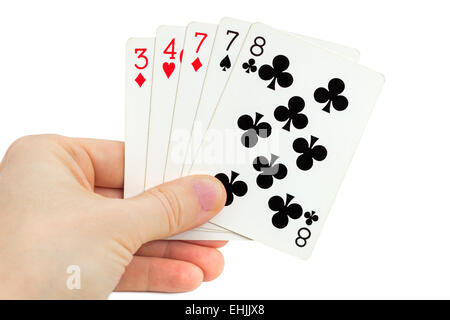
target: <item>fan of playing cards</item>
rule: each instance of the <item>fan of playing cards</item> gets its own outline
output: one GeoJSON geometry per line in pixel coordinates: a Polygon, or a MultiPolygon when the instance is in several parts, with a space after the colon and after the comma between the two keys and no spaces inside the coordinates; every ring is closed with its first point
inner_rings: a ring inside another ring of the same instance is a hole
{"type": "Polygon", "coordinates": [[[126,57],[125,197],[131,197],[159,184],[189,174],[210,174],[222,181],[227,193],[226,206],[222,212],[202,226],[172,238],[202,240],[253,239],[302,258],[309,256],[321,230],[384,82],[383,75],[358,64],[359,54],[357,50],[333,43],[275,29],[260,23],[250,23],[225,17],[218,25],[194,22],[185,27],[159,26],[155,38],[132,38],[127,42],[126,57]]]}

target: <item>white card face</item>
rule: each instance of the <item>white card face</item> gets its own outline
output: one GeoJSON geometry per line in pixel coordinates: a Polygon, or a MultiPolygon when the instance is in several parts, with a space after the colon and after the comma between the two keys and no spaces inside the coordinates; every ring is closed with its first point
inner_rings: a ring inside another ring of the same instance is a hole
{"type": "MultiPolygon", "coordinates": [[[[201,97],[207,96],[210,97],[219,97],[222,91],[231,69],[231,61],[235,61],[248,31],[250,24],[239,20],[223,18],[218,26],[205,77],[205,79],[201,93],[201,97]],[[222,35],[218,39],[218,34],[222,35]],[[217,69],[221,71],[216,72],[217,69]]],[[[220,232],[217,236],[224,238],[229,232],[218,226],[209,223],[202,226],[210,231],[213,230],[220,232]]],[[[239,237],[231,235],[226,238],[230,240],[239,237]]],[[[189,133],[193,133],[192,128],[193,122],[186,124],[191,126],[189,133]]],[[[181,175],[186,175],[186,172],[182,172],[181,175]]],[[[198,114],[198,108],[194,114],[198,114]]],[[[191,154],[186,154],[187,158],[191,154]]]]}
{"type": "Polygon", "coordinates": [[[303,35],[293,34],[292,35],[299,37],[304,40],[308,41],[314,44],[315,45],[320,46],[350,60],[354,62],[358,62],[360,58],[360,54],[358,50],[354,48],[331,42],[311,37],[303,35]]]}
{"type": "Polygon", "coordinates": [[[148,189],[164,182],[164,173],[169,142],[170,132],[181,65],[181,56],[184,43],[185,27],[169,26],[160,26],[156,33],[154,63],[152,92],[148,144],[146,177],[145,188],[148,189]]]}
{"type": "Polygon", "coordinates": [[[199,230],[197,227],[196,229],[184,232],[173,236],[167,239],[172,240],[251,240],[241,236],[235,233],[226,231],[211,231],[199,230]]]}
{"type": "Polygon", "coordinates": [[[146,158],[147,148],[148,124],[150,108],[154,46],[154,38],[131,38],[127,41],[126,48],[126,71],[125,94],[125,159],[124,182],[124,197],[126,198],[134,196],[143,192],[145,184],[146,158]]]}
{"type": "MultiPolygon", "coordinates": [[[[251,23],[245,21],[229,18],[223,18],[218,25],[214,43],[199,103],[193,124],[193,128],[189,139],[188,148],[183,166],[182,175],[187,175],[192,165],[193,156],[200,146],[202,139],[213,114],[238,55],[251,25],[251,23]]],[[[359,52],[355,49],[313,38],[297,35],[297,36],[340,54],[353,61],[359,60],[359,52]]],[[[210,230],[216,230],[220,232],[228,232],[222,228],[213,224],[208,223],[203,226],[210,230]]]]}
{"type": "MultiPolygon", "coordinates": [[[[187,61],[193,61],[198,57],[193,54],[198,50],[200,62],[208,61],[208,47],[202,47],[213,42],[215,32],[210,31],[214,28],[209,25],[193,23],[188,31],[197,42],[193,41],[187,46],[187,50],[190,54],[183,55],[184,40],[186,31],[185,27],[163,26],[157,30],[155,45],[154,68],[149,131],[145,188],[148,189],[164,182],[164,172],[166,163],[172,118],[174,110],[177,89],[181,66],[181,59],[184,55],[187,61]],[[211,37],[206,44],[207,37],[211,37]]],[[[240,236],[229,235],[220,227],[208,223],[191,231],[177,236],[186,239],[198,239],[223,240],[234,239],[240,236]],[[216,235],[206,234],[202,237],[202,232],[207,232],[215,229],[221,232],[216,235]]],[[[204,65],[198,69],[199,74],[197,83],[201,91],[202,73],[208,66],[204,65]]],[[[185,72],[189,77],[195,65],[190,64],[185,72]]],[[[191,84],[188,79],[185,89],[191,84]]]]}
{"type": "MultiPolygon", "coordinates": [[[[193,124],[192,134],[189,139],[187,156],[183,168],[182,175],[188,174],[194,159],[208,126],[210,122],[235,62],[252,23],[230,18],[223,18],[218,26],[213,50],[211,56],[209,67],[205,79],[204,86],[195,118],[193,124]],[[232,66],[227,68],[228,65],[232,66]]],[[[358,50],[326,41],[301,35],[292,34],[300,38],[311,42],[326,49],[339,54],[356,63],[359,59],[359,54],[358,50]]]]}
{"type": "Polygon", "coordinates": [[[201,140],[206,130],[230,74],[247,34],[251,24],[244,21],[228,18],[223,18],[218,25],[214,44],[201,96],[193,124],[193,129],[189,138],[188,149],[185,162],[183,165],[182,175],[186,175],[192,164],[192,160],[193,156],[200,146],[201,140]]]}
{"type": "Polygon", "coordinates": [[[228,192],[227,207],[211,221],[230,230],[302,258],[309,257],[370,115],[384,81],[382,75],[287,33],[281,32],[262,24],[253,24],[250,30],[195,161],[191,172],[216,175],[224,184],[228,192]],[[228,139],[234,143],[223,145],[228,139]]]}
{"type": "Polygon", "coordinates": [[[164,180],[169,181],[180,177],[186,152],[186,148],[202,89],[214,41],[217,25],[194,22],[189,24],[186,30],[185,39],[181,69],[178,85],[175,107],[172,122],[171,133],[164,180]]]}

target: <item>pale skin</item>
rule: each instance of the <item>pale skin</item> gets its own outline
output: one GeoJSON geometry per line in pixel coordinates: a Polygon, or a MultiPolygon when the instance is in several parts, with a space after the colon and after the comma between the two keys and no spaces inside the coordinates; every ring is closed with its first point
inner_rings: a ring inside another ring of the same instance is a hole
{"type": "Polygon", "coordinates": [[[163,184],[131,199],[123,199],[124,146],[122,142],[101,140],[69,138],[55,135],[43,135],[20,138],[10,146],[0,165],[0,299],[104,299],[113,291],[142,291],[181,292],[193,290],[203,282],[215,279],[223,271],[224,259],[218,249],[224,245],[225,241],[176,241],[160,240],[203,224],[219,212],[223,208],[226,198],[225,190],[218,180],[210,176],[190,176],[163,184]],[[78,265],[81,271],[81,289],[69,290],[66,285],[67,269],[71,265],[78,265]]]}

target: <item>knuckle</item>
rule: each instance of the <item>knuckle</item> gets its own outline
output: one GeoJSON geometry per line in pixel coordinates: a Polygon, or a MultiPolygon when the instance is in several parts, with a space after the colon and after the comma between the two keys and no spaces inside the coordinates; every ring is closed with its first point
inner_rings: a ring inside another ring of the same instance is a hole
{"type": "Polygon", "coordinates": [[[4,161],[1,162],[2,168],[8,161],[8,159],[18,159],[21,161],[29,161],[27,160],[36,156],[42,155],[45,150],[49,150],[52,145],[57,145],[64,138],[61,136],[50,134],[46,134],[44,135],[31,135],[23,136],[15,140],[9,147],[6,152],[4,156],[4,161]]]}
{"type": "Polygon", "coordinates": [[[182,205],[180,200],[177,194],[171,190],[167,188],[161,188],[157,187],[149,191],[154,198],[156,198],[161,207],[161,209],[167,219],[167,223],[170,233],[174,232],[179,229],[182,224],[182,205]]]}
{"type": "Polygon", "coordinates": [[[31,135],[23,136],[15,140],[11,145],[9,149],[11,150],[24,149],[28,150],[32,147],[46,143],[58,141],[62,137],[54,134],[43,134],[41,135],[31,135]]]}
{"type": "Polygon", "coordinates": [[[20,155],[24,152],[27,152],[27,150],[30,150],[33,145],[34,136],[24,136],[15,140],[9,147],[6,153],[5,154],[5,159],[9,159],[8,158],[13,156],[14,155],[20,155]]]}
{"type": "Polygon", "coordinates": [[[30,145],[35,136],[31,136],[30,135],[26,136],[23,136],[17,139],[11,144],[10,149],[10,150],[14,150],[23,146],[27,146],[30,145]]]}

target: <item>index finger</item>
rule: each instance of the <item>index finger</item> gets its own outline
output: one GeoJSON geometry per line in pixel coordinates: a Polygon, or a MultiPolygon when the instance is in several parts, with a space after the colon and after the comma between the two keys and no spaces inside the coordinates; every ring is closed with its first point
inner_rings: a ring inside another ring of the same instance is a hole
{"type": "Polygon", "coordinates": [[[81,138],[72,138],[73,141],[83,148],[90,158],[95,174],[95,186],[109,188],[123,188],[124,178],[124,143],[119,141],[81,138]]]}

